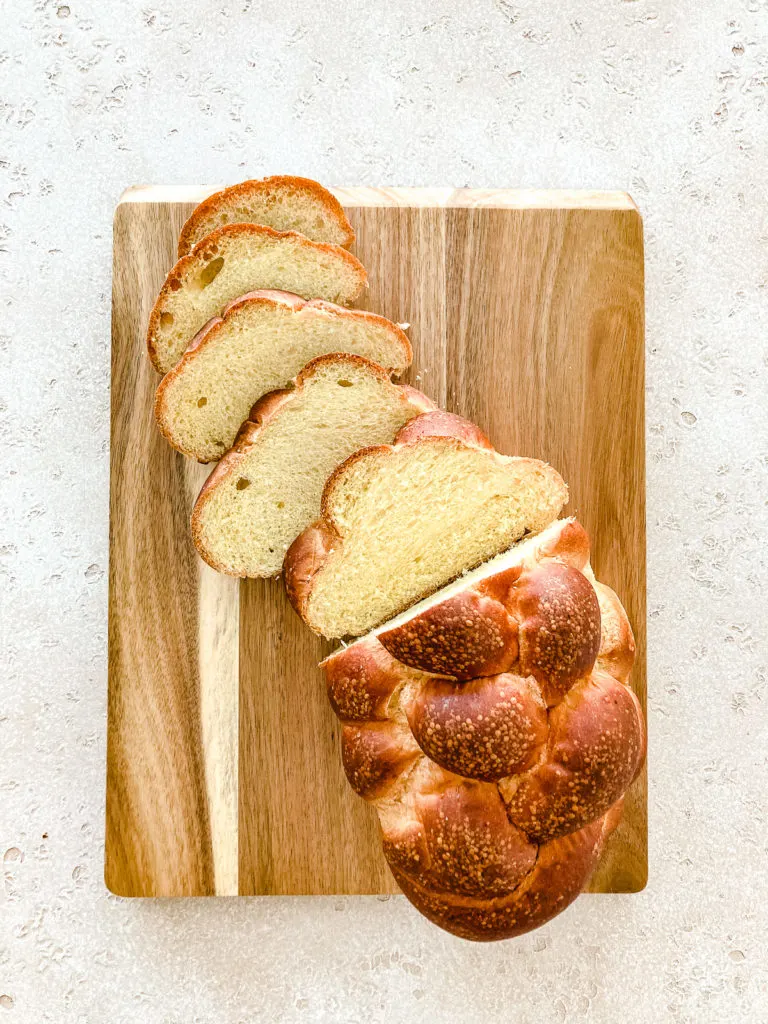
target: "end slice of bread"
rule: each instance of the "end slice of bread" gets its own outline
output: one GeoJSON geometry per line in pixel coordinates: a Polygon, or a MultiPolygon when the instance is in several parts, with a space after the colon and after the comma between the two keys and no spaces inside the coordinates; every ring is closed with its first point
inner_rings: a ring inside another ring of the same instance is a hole
{"type": "Polygon", "coordinates": [[[293,390],[276,391],[265,396],[254,407],[233,448],[222,459],[202,489],[192,513],[192,534],[199,553],[213,568],[232,575],[264,577],[279,574],[287,547],[319,514],[323,485],[336,466],[361,447],[392,440],[400,428],[414,417],[434,407],[430,400],[413,388],[392,383],[384,369],[356,355],[336,353],[313,359],[296,378],[293,390]]]}
{"type": "Polygon", "coordinates": [[[245,181],[213,194],[198,205],[183,226],[178,245],[178,258],[188,254],[204,237],[222,226],[233,223],[256,223],[281,231],[296,231],[317,242],[348,247],[355,241],[355,235],[341,205],[332,193],[315,181],[303,177],[287,176],[272,176],[261,179],[245,181]]]}
{"type": "Polygon", "coordinates": [[[350,457],[331,476],[322,495],[322,518],[298,537],[285,556],[284,572],[287,594],[299,614],[315,632],[331,639],[360,635],[502,551],[528,533],[538,533],[556,518],[567,500],[567,487],[555,469],[538,460],[505,456],[456,437],[440,436],[363,450],[350,457]]]}
{"type": "Polygon", "coordinates": [[[215,461],[233,444],[238,431],[255,402],[270,391],[286,387],[305,365],[320,355],[336,352],[355,353],[398,375],[410,365],[412,354],[410,343],[401,328],[384,318],[364,311],[351,310],[318,300],[306,301],[290,293],[256,292],[232,304],[223,318],[215,318],[177,364],[162,380],[156,394],[155,411],[160,430],[174,448],[201,462],[215,461]]]}
{"type": "Polygon", "coordinates": [[[363,265],[345,249],[312,241],[295,232],[278,232],[268,227],[250,224],[233,224],[216,230],[202,240],[190,254],[180,259],[168,275],[150,315],[147,338],[149,356],[157,370],[164,374],[174,367],[197,333],[233,299],[256,289],[277,289],[295,293],[305,299],[317,298],[344,305],[351,303],[365,287],[367,276],[363,265]]]}

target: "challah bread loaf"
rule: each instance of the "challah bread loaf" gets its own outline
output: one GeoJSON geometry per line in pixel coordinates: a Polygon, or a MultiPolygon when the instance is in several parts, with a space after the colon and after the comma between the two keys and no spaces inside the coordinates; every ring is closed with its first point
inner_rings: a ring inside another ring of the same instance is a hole
{"type": "Polygon", "coordinates": [[[405,894],[430,920],[459,936],[480,941],[512,937],[541,925],[565,908],[587,884],[608,834],[618,821],[623,794],[641,768],[646,747],[642,709],[627,683],[634,652],[632,632],[618,597],[591,574],[587,533],[574,519],[558,521],[332,656],[323,662],[332,708],[343,723],[342,754],[346,775],[357,793],[376,806],[381,822],[385,857],[405,894]]]}
{"type": "Polygon", "coordinates": [[[295,293],[306,299],[317,298],[344,305],[351,303],[364,288],[367,275],[361,263],[344,248],[314,242],[295,232],[280,232],[260,225],[236,223],[220,228],[203,238],[190,253],[179,260],[169,273],[150,315],[147,338],[149,356],[156,369],[164,375],[177,363],[195,335],[233,299],[256,289],[277,289],[295,293]]]}
{"type": "Polygon", "coordinates": [[[401,327],[373,313],[348,309],[320,300],[306,301],[292,293],[263,290],[241,297],[225,307],[224,316],[211,319],[175,367],[162,380],[156,393],[155,412],[160,430],[175,449],[202,462],[215,461],[234,443],[235,436],[255,402],[270,391],[287,386],[304,365],[320,355],[335,352],[355,353],[400,375],[409,366],[413,352],[401,327]]]}
{"type": "Polygon", "coordinates": [[[299,533],[318,516],[324,483],[336,466],[361,447],[392,440],[400,428],[414,417],[434,408],[430,400],[411,387],[393,384],[383,368],[358,356],[338,353],[320,356],[309,363],[296,378],[292,389],[272,392],[256,403],[231,450],[224,456],[204,486],[192,513],[192,536],[200,554],[214,569],[238,576],[273,576],[279,573],[286,550],[299,533]]]}
{"type": "Polygon", "coordinates": [[[183,226],[178,245],[178,258],[188,255],[199,241],[214,230],[231,223],[254,223],[264,225],[279,231],[297,231],[318,242],[347,247],[355,241],[354,233],[338,200],[325,188],[311,179],[291,176],[271,176],[263,179],[245,181],[213,194],[198,205],[183,226]]]}
{"type": "Polygon", "coordinates": [[[295,609],[315,632],[329,638],[359,635],[504,549],[527,533],[536,533],[554,520],[567,500],[567,487],[552,467],[537,460],[504,456],[477,441],[473,426],[457,417],[460,426],[444,425],[443,436],[415,436],[419,423],[412,423],[393,445],[366,449],[350,457],[331,476],[322,495],[322,518],[302,533],[287,552],[284,568],[286,590],[295,609]],[[451,436],[454,426],[460,436],[451,436]]]}

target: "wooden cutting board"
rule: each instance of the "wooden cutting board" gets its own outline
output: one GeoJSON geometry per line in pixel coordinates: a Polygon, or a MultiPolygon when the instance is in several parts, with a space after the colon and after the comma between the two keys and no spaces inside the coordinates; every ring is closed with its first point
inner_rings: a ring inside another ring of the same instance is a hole
{"type": "MultiPolygon", "coordinates": [[[[111,489],[106,884],[115,894],[137,896],[396,893],[381,852],[375,812],[349,790],[341,767],[338,726],[328,706],[317,662],[331,649],[305,629],[288,605],[279,581],[236,581],[214,573],[197,558],[187,527],[192,503],[208,471],[171,450],[155,428],[151,403],[158,380],[144,353],[144,336],[150,307],[175,257],[177,235],[188,213],[210,190],[150,187],[128,190],[117,208],[114,225],[111,444],[111,489]]],[[[645,704],[644,292],[642,221],[630,197],[620,193],[590,193],[352,188],[337,191],[357,234],[356,252],[368,269],[370,286],[361,305],[409,324],[415,357],[409,379],[442,406],[478,422],[502,452],[550,460],[570,484],[570,507],[592,535],[594,572],[623,598],[635,631],[639,651],[631,683],[645,704]]],[[[643,775],[628,794],[623,822],[611,841],[592,883],[592,891],[635,892],[645,885],[647,870],[646,780],[643,775]]]]}

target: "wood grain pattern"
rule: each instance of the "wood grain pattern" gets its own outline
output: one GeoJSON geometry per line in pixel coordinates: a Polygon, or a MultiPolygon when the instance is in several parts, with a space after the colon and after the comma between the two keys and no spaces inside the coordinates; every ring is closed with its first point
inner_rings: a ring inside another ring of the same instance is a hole
{"type": "MultiPolygon", "coordinates": [[[[144,329],[152,300],[173,260],[178,230],[194,204],[213,189],[147,189],[129,190],[116,210],[113,309],[110,648],[106,885],[124,895],[369,893],[397,891],[382,858],[375,813],[349,790],[340,765],[338,726],[328,706],[317,661],[328,649],[300,624],[276,581],[236,581],[214,574],[197,559],[186,527],[191,504],[206,471],[171,450],[155,431],[151,400],[158,380],[143,354],[144,329]]],[[[410,324],[415,360],[409,378],[441,405],[476,420],[503,452],[547,458],[570,482],[571,506],[592,535],[594,571],[620,594],[630,612],[639,648],[632,684],[645,703],[644,347],[642,223],[626,194],[431,189],[337,189],[359,239],[355,250],[369,270],[370,286],[361,305],[410,324]]],[[[592,882],[592,891],[633,892],[644,887],[647,869],[646,776],[641,777],[628,795],[625,814],[592,882]]]]}

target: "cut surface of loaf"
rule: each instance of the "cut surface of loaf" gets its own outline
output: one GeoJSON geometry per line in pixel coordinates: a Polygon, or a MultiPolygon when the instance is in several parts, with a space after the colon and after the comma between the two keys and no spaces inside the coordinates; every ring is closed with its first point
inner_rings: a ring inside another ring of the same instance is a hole
{"type": "Polygon", "coordinates": [[[315,241],[348,247],[354,242],[354,233],[338,200],[325,188],[311,179],[292,176],[273,176],[260,179],[248,180],[212,194],[197,206],[183,226],[178,245],[178,256],[182,257],[190,252],[199,241],[214,230],[231,223],[252,223],[264,225],[280,231],[297,231],[315,241]]]}
{"type": "Polygon", "coordinates": [[[155,412],[161,431],[174,448],[201,462],[215,461],[229,448],[255,402],[270,391],[287,386],[306,364],[322,354],[341,352],[356,354],[400,375],[410,364],[412,353],[407,337],[397,325],[372,313],[347,309],[319,300],[307,301],[289,293],[255,293],[231,304],[223,318],[217,318],[161,382],[156,395],[155,412]]]}
{"type": "Polygon", "coordinates": [[[316,358],[297,376],[293,390],[272,392],[257,403],[231,450],[221,460],[202,490],[192,513],[192,536],[202,557],[216,569],[236,576],[272,576],[279,573],[288,545],[318,516],[323,487],[332,470],[353,452],[367,445],[391,440],[405,423],[434,406],[427,398],[410,387],[393,384],[384,369],[356,355],[337,353],[316,358]]]}
{"type": "Polygon", "coordinates": [[[556,470],[538,460],[505,456],[455,436],[427,437],[358,452],[337,469],[323,491],[322,518],[296,539],[285,559],[285,587],[295,608],[314,631],[330,639],[361,634],[503,550],[527,533],[537,533],[554,520],[567,500],[567,488],[556,470]]]}
{"type": "Polygon", "coordinates": [[[323,662],[331,705],[343,724],[341,747],[345,771],[354,791],[377,808],[382,828],[385,857],[405,894],[425,916],[454,934],[479,941],[511,937],[541,925],[565,908],[584,888],[598,860],[605,839],[618,822],[623,795],[643,765],[646,733],[641,705],[627,684],[635,649],[630,623],[616,594],[596,580],[589,564],[589,538],[578,521],[560,520],[348,646],[340,648],[323,662]]]}
{"type": "Polygon", "coordinates": [[[318,298],[346,306],[358,297],[366,282],[366,273],[361,263],[345,249],[312,241],[295,232],[278,232],[268,227],[250,224],[232,224],[219,229],[206,236],[188,255],[179,260],[169,273],[150,315],[147,338],[148,352],[155,368],[164,375],[177,363],[197,333],[232,300],[248,292],[260,289],[277,289],[295,293],[306,299],[318,298]]]}

